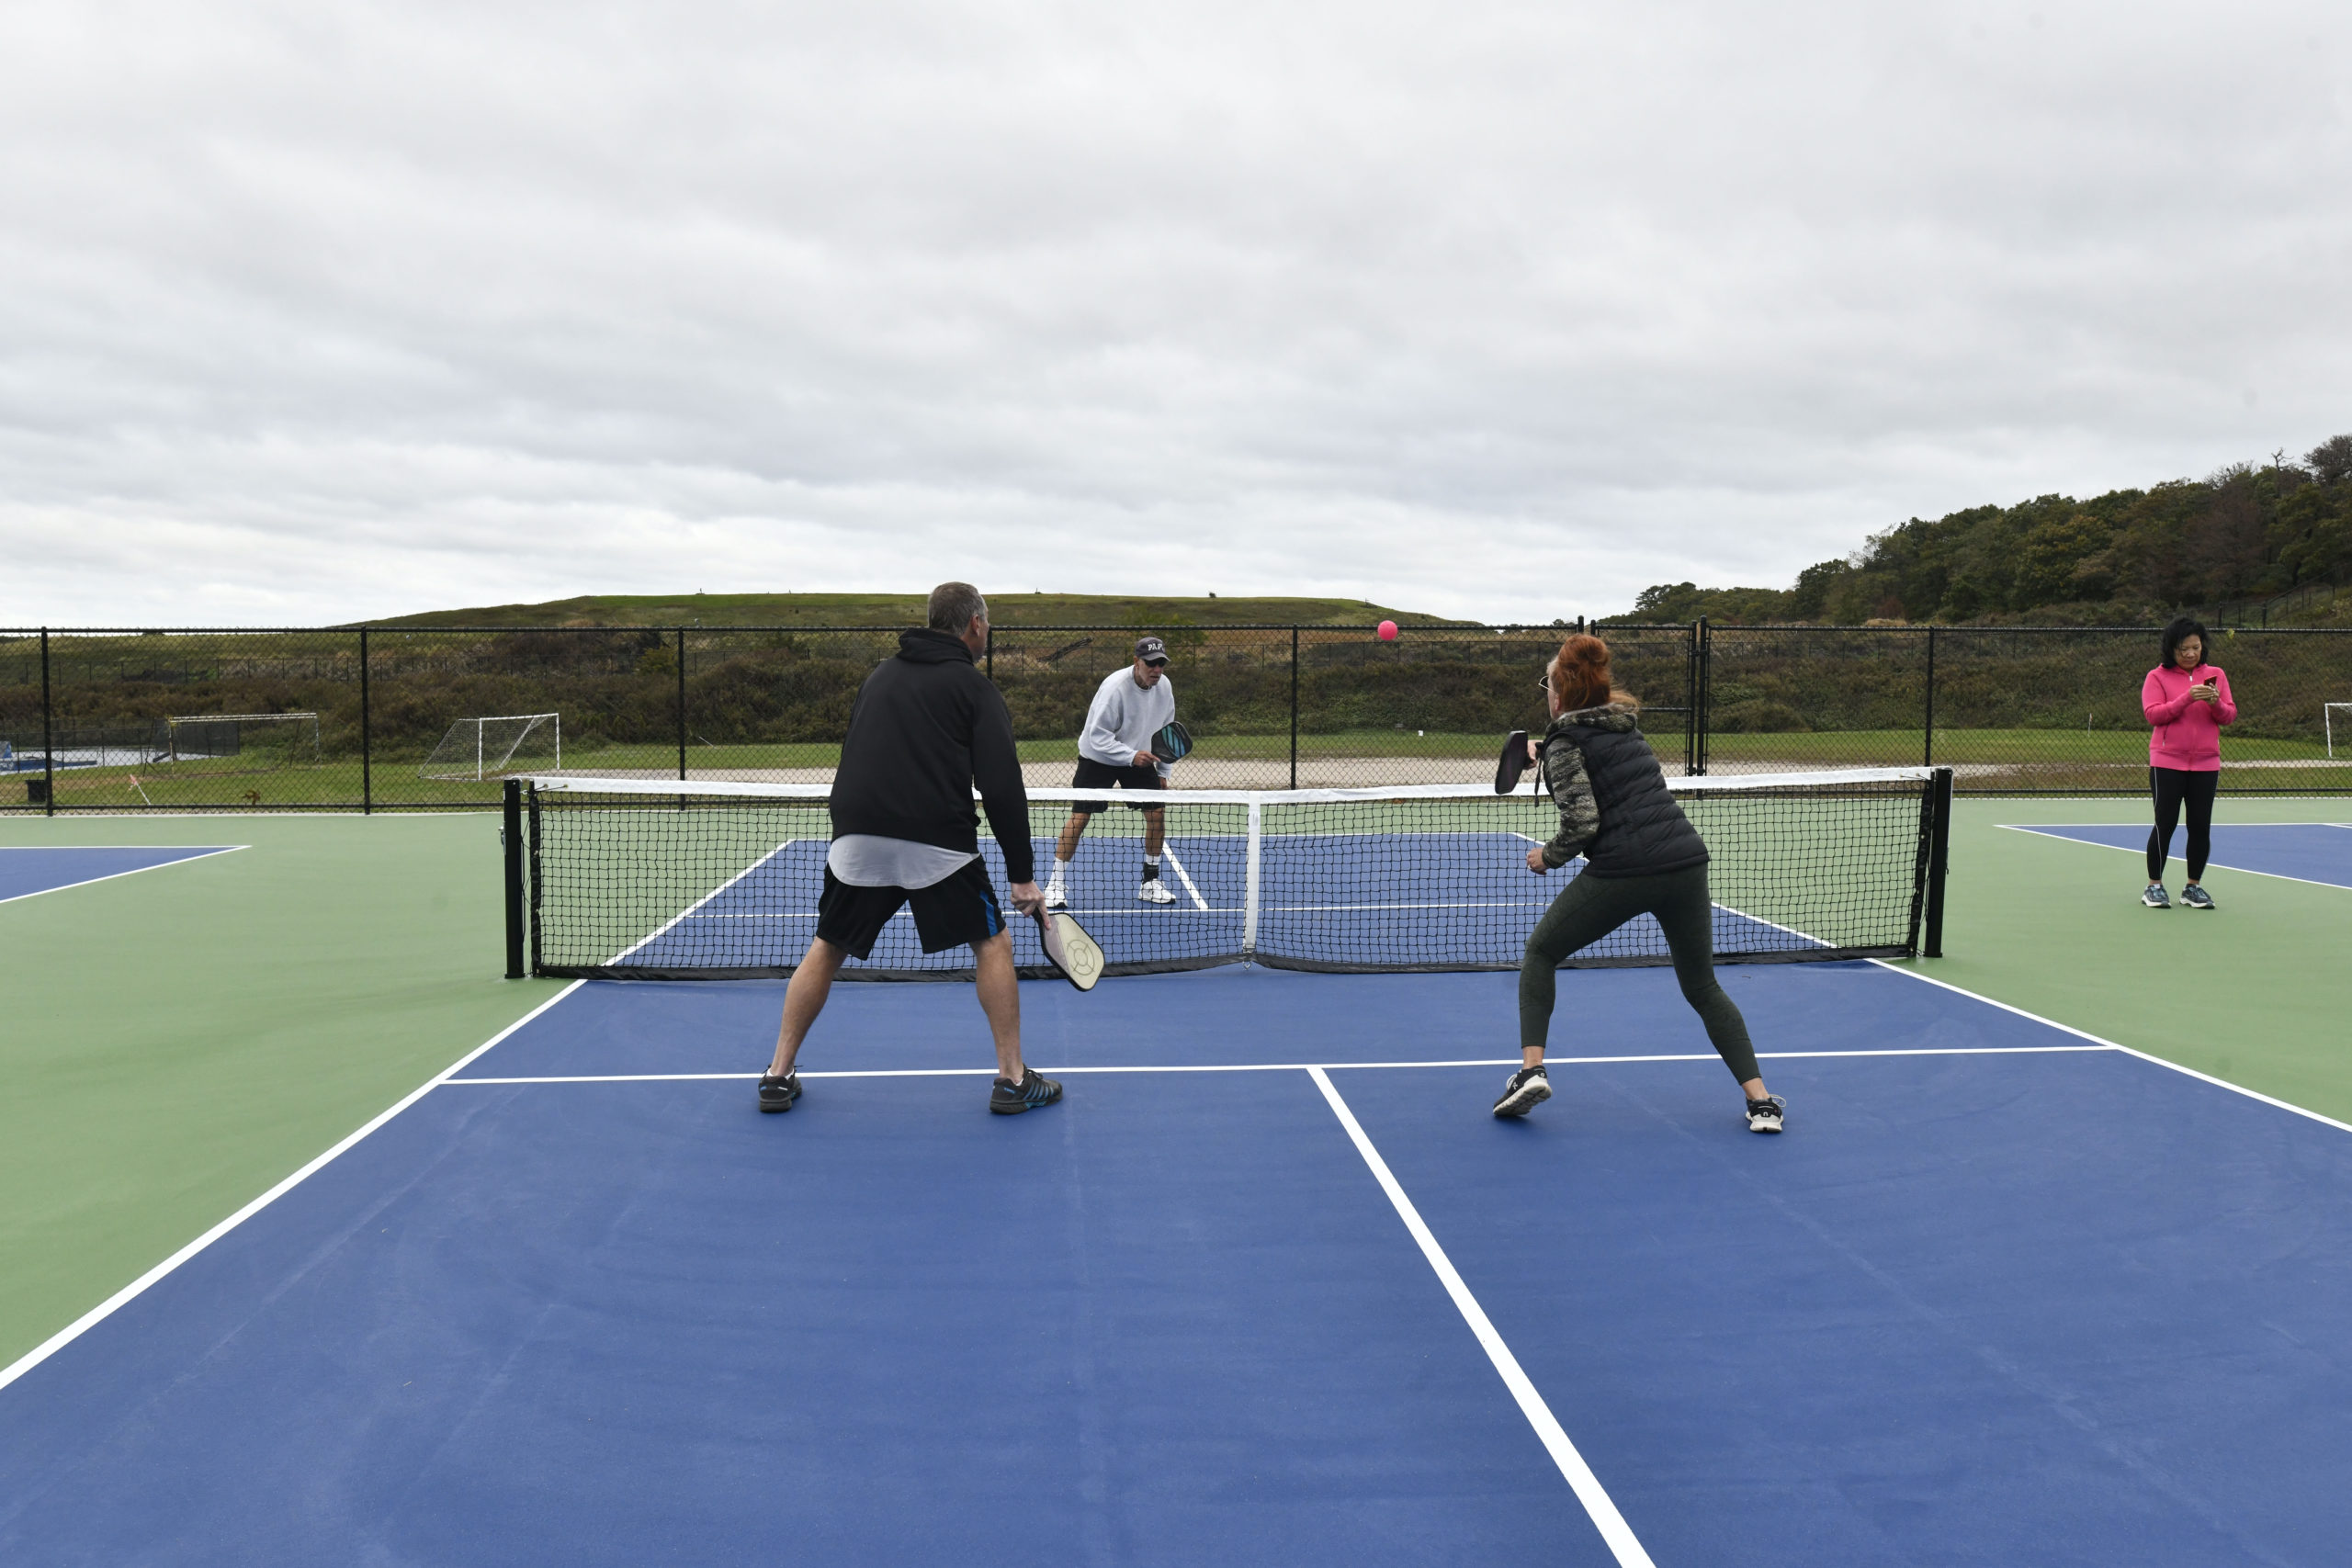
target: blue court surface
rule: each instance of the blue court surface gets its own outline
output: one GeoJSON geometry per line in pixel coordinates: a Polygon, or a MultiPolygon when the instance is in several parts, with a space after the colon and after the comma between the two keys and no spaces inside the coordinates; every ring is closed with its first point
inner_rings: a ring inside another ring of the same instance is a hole
{"type": "Polygon", "coordinates": [[[243,846],[179,847],[90,846],[86,847],[0,847],[0,903],[226,852],[243,846]]]}
{"type": "Polygon", "coordinates": [[[987,1036],[970,990],[956,985],[840,987],[802,1057],[808,1095],[789,1116],[760,1116],[751,1085],[772,1043],[781,985],[581,985],[0,1391],[0,1562],[35,1563],[980,1563],[2337,1564],[2352,1534],[2352,1371],[2342,1332],[2352,1289],[2352,1132],[1872,964],[1726,970],[1792,1119],[1782,1137],[1748,1134],[1734,1085],[1661,970],[1564,975],[1550,1103],[1520,1123],[1486,1113],[1513,1056],[1510,976],[1337,976],[1241,968],[1023,989],[1029,1057],[1069,1083],[1064,1104],[1012,1119],[986,1113],[987,1036]]]}
{"type": "MultiPolygon", "coordinates": [[[[2352,888],[2352,825],[2326,823],[2216,824],[2211,828],[2211,864],[2215,867],[2352,888]]],[[[2011,825],[2018,830],[2144,853],[2150,835],[2150,826],[2108,825],[2011,825]]],[[[2173,878],[2186,874],[2180,857],[2186,843],[2185,829],[2174,834],[2168,873],[2173,878]]]]}

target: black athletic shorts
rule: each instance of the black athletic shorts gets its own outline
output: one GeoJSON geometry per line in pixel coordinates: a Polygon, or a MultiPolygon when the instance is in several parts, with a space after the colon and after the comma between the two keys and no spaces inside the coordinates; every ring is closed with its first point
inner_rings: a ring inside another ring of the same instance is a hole
{"type": "MultiPolygon", "coordinates": [[[[1082,757],[1078,761],[1072,787],[1080,789],[1107,787],[1132,790],[1161,790],[1166,784],[1156,765],[1117,767],[1082,757]]],[[[1080,800],[1072,807],[1075,813],[1089,816],[1110,808],[1107,799],[1080,800]]],[[[1159,803],[1125,802],[1135,809],[1154,809],[1159,803]]]]}
{"type": "Polygon", "coordinates": [[[904,906],[911,906],[922,953],[929,953],[965,944],[979,944],[1005,929],[1005,921],[984,860],[976,857],[951,875],[929,886],[914,890],[897,886],[856,886],[840,881],[828,867],[825,872],[815,935],[865,961],[886,923],[904,906]]]}

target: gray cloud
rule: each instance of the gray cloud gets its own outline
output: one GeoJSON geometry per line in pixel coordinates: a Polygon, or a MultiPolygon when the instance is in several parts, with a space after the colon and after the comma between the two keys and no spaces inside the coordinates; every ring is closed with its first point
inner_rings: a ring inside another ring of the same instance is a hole
{"type": "Polygon", "coordinates": [[[0,621],[293,623],[594,591],[907,587],[950,574],[1011,588],[1351,593],[1463,615],[1529,619],[1611,610],[1656,580],[1776,582],[1907,514],[2189,474],[2352,427],[2352,94],[2341,7],[1730,6],[295,6],[13,7],[0,24],[0,621]]]}

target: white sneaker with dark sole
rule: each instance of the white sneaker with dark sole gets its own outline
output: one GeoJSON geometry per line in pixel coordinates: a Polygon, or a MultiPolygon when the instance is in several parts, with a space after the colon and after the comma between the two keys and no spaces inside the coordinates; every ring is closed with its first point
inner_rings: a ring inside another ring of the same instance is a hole
{"type": "Polygon", "coordinates": [[[1492,1113],[1498,1117],[1522,1117],[1536,1105],[1550,1098],[1551,1092],[1544,1066],[1521,1068],[1511,1076],[1501,1097],[1495,1102],[1492,1113]]]}

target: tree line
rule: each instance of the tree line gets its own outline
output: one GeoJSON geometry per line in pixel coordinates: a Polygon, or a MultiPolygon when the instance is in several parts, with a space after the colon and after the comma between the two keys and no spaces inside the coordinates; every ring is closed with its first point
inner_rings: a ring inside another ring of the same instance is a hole
{"type": "Polygon", "coordinates": [[[1701,588],[1689,581],[1644,589],[1631,614],[1610,619],[1633,624],[1711,620],[1739,624],[1912,622],[2080,625],[2136,625],[2185,609],[2277,596],[2313,584],[2352,581],[2352,434],[2338,434],[2312,448],[2301,460],[2233,465],[2203,479],[2177,479],[2083,500],[2052,493],[2010,506],[1980,505],[1932,520],[1913,518],[1873,536],[1852,555],[1807,567],[1791,588],[1701,588]]]}

